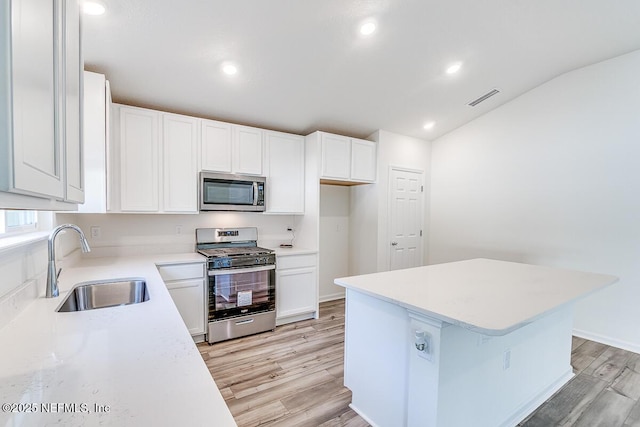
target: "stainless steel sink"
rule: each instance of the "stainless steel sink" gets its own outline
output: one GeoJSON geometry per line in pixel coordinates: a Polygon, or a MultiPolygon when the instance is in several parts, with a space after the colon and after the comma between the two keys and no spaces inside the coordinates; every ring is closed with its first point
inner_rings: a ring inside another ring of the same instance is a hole
{"type": "Polygon", "coordinates": [[[73,287],[61,305],[57,308],[56,312],[72,312],[96,309],[117,306],[141,303],[149,300],[149,296],[145,279],[143,278],[136,277],[132,278],[126,278],[83,282],[78,284],[73,287]]]}

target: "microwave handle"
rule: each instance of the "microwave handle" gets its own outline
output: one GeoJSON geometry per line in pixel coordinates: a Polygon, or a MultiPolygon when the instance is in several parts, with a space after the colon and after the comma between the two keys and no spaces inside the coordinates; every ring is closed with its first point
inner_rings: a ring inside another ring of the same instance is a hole
{"type": "Polygon", "coordinates": [[[256,206],[258,201],[258,184],[255,180],[253,183],[253,205],[256,206]]]}

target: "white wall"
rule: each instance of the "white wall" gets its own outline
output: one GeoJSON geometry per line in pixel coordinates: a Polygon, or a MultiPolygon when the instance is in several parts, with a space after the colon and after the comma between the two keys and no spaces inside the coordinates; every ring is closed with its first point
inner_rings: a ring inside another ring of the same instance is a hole
{"type": "Polygon", "coordinates": [[[577,307],[574,326],[576,334],[638,352],[640,345],[640,180],[640,50],[632,53],[565,74],[539,87],[433,142],[429,263],[436,263],[479,257],[485,257],[578,269],[613,274],[620,277],[619,283],[580,302],[577,307]]]}
{"type": "MultiPolygon", "coordinates": [[[[379,130],[368,138],[378,143],[378,170],[377,183],[372,185],[354,186],[351,191],[351,218],[350,227],[351,235],[350,274],[354,275],[389,270],[389,248],[390,243],[388,225],[388,209],[389,173],[390,167],[393,166],[424,171],[425,189],[429,188],[431,149],[430,142],[386,131],[379,130]]],[[[428,230],[427,223],[429,208],[429,194],[425,192],[424,252],[426,255],[428,230]]]]}
{"type": "MultiPolygon", "coordinates": [[[[272,247],[290,241],[291,233],[287,232],[287,227],[296,228],[296,222],[299,217],[291,215],[268,215],[256,213],[228,212],[213,212],[194,215],[114,214],[57,214],[57,224],[69,222],[76,224],[83,230],[93,251],[87,256],[105,256],[149,253],[169,253],[195,251],[195,228],[253,226],[258,227],[259,245],[272,247]],[[100,227],[101,237],[95,238],[91,236],[91,226],[100,227]],[[176,231],[180,226],[180,234],[176,231]]],[[[59,250],[67,253],[78,246],[77,235],[65,236],[59,250]],[[71,245],[66,244],[70,239],[71,245]]]]}
{"type": "Polygon", "coordinates": [[[349,188],[344,186],[330,185],[320,185],[320,210],[319,263],[322,267],[319,272],[319,291],[320,301],[343,298],[345,293],[343,287],[337,286],[333,283],[335,278],[349,276],[349,188]]]}
{"type": "Polygon", "coordinates": [[[47,265],[47,244],[45,235],[40,240],[12,247],[0,249],[0,328],[6,325],[30,303],[45,292],[45,288],[47,265]]]}

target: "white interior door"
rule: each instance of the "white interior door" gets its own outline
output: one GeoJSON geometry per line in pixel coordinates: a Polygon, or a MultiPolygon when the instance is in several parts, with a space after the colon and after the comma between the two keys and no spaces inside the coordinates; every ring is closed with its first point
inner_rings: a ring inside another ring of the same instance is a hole
{"type": "Polygon", "coordinates": [[[390,270],[416,267],[422,265],[422,249],[423,241],[422,237],[423,211],[423,177],[421,172],[403,170],[399,169],[390,169],[390,193],[389,197],[390,209],[390,270]]]}

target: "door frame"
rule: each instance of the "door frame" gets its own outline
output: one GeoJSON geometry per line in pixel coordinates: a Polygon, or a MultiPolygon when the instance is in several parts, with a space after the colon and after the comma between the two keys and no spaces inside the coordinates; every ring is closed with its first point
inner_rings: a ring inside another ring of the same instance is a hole
{"type": "MultiPolygon", "coordinates": [[[[424,189],[425,181],[425,171],[420,169],[404,167],[405,166],[389,165],[388,169],[386,202],[387,204],[387,218],[385,242],[385,247],[384,251],[385,255],[385,267],[386,271],[390,271],[391,259],[390,245],[391,241],[390,237],[392,233],[391,217],[392,207],[391,203],[392,191],[392,182],[391,178],[393,170],[394,171],[417,173],[421,174],[421,184],[424,189]]],[[[425,243],[424,238],[426,234],[425,223],[425,196],[426,192],[422,190],[422,196],[420,206],[420,208],[422,215],[420,223],[421,224],[422,236],[420,236],[420,251],[419,255],[422,265],[424,262],[424,249],[425,243]]]]}

